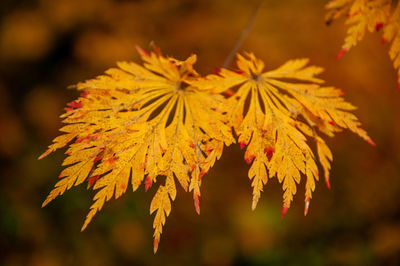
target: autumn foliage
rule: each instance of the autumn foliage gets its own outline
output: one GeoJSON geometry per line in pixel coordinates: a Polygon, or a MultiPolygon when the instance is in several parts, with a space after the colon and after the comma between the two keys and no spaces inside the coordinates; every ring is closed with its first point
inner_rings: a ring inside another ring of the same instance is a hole
{"type": "Polygon", "coordinates": [[[304,213],[307,214],[315,183],[319,178],[317,163],[319,161],[324,171],[324,178],[329,188],[329,171],[333,155],[320,134],[332,137],[337,132],[348,129],[374,145],[356,117],[350,112],[356,108],[342,98],[343,92],[339,89],[322,85],[324,81],[317,77],[324,69],[307,65],[308,59],[292,59],[273,71],[264,71],[264,63],[252,53],[238,54],[236,71],[221,69],[218,73],[202,77],[192,68],[196,61],[195,54],[183,61],[163,56],[157,47],[150,53],[138,48],[144,65],[131,62],[119,62],[118,67],[107,70],[105,75],[77,84],[76,89],[82,92],[80,97],[67,105],[66,111],[62,116],[65,126],[61,128],[62,133],[40,158],[62,147],[68,147],[59,180],[44,202],[43,207],[67,190],[85,182],[96,191],[92,205],[82,228],[83,231],[94,216],[112,197],[119,198],[131,186],[134,192],[143,183],[146,191],[155,183],[160,183],[150,205],[150,214],[154,213],[154,252],[156,252],[164,224],[171,211],[171,203],[175,200],[177,182],[184,190],[192,193],[196,211],[200,214],[201,181],[204,176],[221,156],[224,148],[237,141],[241,148],[245,148],[245,160],[251,166],[248,173],[253,189],[253,209],[255,208],[268,179],[276,177],[283,186],[283,215],[288,211],[302,176],[306,178],[305,207],[304,213]],[[310,146],[311,142],[317,147],[315,152],[310,146]]]}
{"type": "Polygon", "coordinates": [[[329,24],[334,20],[344,15],[346,16],[346,24],[349,25],[345,41],[337,56],[338,60],[340,58],[359,42],[364,38],[366,32],[382,31],[382,44],[390,43],[389,55],[393,63],[394,67],[398,72],[398,88],[400,91],[400,5],[400,1],[384,0],[332,0],[325,6],[328,10],[326,17],[327,24],[329,24]]]}

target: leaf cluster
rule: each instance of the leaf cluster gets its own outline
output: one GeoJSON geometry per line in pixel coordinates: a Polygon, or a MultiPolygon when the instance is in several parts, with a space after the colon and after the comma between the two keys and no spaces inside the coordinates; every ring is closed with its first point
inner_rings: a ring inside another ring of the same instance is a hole
{"type": "Polygon", "coordinates": [[[143,61],[142,65],[131,62],[118,62],[118,67],[107,70],[105,75],[77,84],[76,88],[83,93],[78,98],[67,105],[66,111],[62,116],[65,126],[61,128],[62,133],[40,158],[62,147],[68,147],[59,180],[44,202],[43,207],[67,190],[86,182],[88,187],[96,191],[92,205],[82,228],[83,231],[97,213],[101,210],[105,202],[123,195],[129,187],[135,192],[143,183],[146,190],[155,183],[159,184],[150,206],[150,214],[154,213],[154,253],[157,249],[164,224],[171,211],[171,204],[176,198],[176,185],[192,193],[196,211],[200,214],[200,202],[202,178],[222,155],[224,147],[237,142],[245,151],[245,160],[250,166],[248,174],[253,190],[252,209],[256,207],[264,187],[270,178],[277,178],[283,189],[283,216],[289,208],[301,178],[305,177],[305,215],[308,210],[316,182],[319,178],[318,160],[323,168],[325,181],[329,186],[329,173],[332,155],[321,134],[331,137],[344,129],[348,129],[373,145],[373,143],[352,112],[356,108],[343,99],[343,92],[339,89],[323,85],[323,80],[317,77],[324,69],[314,66],[308,66],[308,59],[290,60],[273,71],[264,71],[264,63],[252,53],[237,54],[237,70],[221,69],[218,73],[202,76],[195,71],[196,56],[192,55],[184,61],[165,56],[156,48],[150,52],[137,48],[143,61]],[[314,142],[316,153],[310,146],[309,142],[314,142]]]}
{"type": "Polygon", "coordinates": [[[398,89],[400,90],[400,1],[384,0],[331,0],[326,6],[327,11],[326,18],[326,23],[329,24],[334,20],[344,15],[346,16],[346,24],[350,26],[347,31],[347,35],[341,49],[337,55],[337,59],[340,58],[365,37],[366,32],[382,31],[382,44],[390,43],[389,55],[393,63],[394,68],[397,69],[398,83],[398,89]]]}

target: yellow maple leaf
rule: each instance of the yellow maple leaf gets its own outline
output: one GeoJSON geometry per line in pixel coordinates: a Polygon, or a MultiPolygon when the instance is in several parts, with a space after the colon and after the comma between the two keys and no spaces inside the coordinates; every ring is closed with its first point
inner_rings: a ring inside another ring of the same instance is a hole
{"type": "Polygon", "coordinates": [[[366,32],[383,31],[382,43],[390,42],[391,46],[389,51],[389,55],[398,74],[398,88],[400,91],[400,39],[399,35],[400,31],[400,2],[394,3],[390,0],[332,0],[325,6],[328,11],[326,17],[326,21],[328,25],[334,20],[345,14],[346,14],[346,23],[349,27],[345,41],[337,56],[338,60],[340,58],[360,41],[362,40],[366,32]]]}
{"type": "Polygon", "coordinates": [[[192,55],[185,62],[163,56],[156,47],[153,52],[149,53],[138,48],[144,63],[144,67],[132,62],[119,62],[118,67],[107,70],[105,75],[78,84],[76,89],[84,91],[80,98],[68,104],[63,122],[68,124],[61,129],[64,134],[56,138],[41,158],[56,150],[69,144],[66,158],[62,164],[66,167],[60,175],[61,180],[56,183],[55,187],[44,202],[43,206],[72,187],[87,181],[97,191],[92,205],[82,228],[84,230],[95,214],[102,209],[104,203],[113,197],[118,198],[125,192],[130,181],[134,192],[144,180],[146,190],[162,176],[165,176],[165,183],[159,186],[150,206],[150,213],[156,212],[153,226],[154,230],[154,252],[156,252],[165,221],[171,210],[171,203],[176,197],[175,178],[185,190],[193,191],[196,212],[200,212],[199,202],[201,181],[202,177],[222,154],[224,144],[229,145],[234,141],[223,104],[224,97],[210,90],[199,89],[189,84],[199,76],[192,66],[196,61],[196,56],[192,55]]]}
{"type": "Polygon", "coordinates": [[[314,153],[308,145],[306,136],[315,139],[319,160],[324,170],[327,184],[329,186],[329,173],[332,154],[323,139],[317,135],[316,129],[330,136],[343,129],[349,129],[373,145],[375,145],[364,130],[360,128],[360,122],[350,111],[356,108],[343,100],[341,90],[331,87],[320,86],[324,82],[316,76],[324,69],[314,66],[306,66],[308,59],[291,60],[273,71],[263,72],[264,64],[251,53],[247,53],[245,57],[238,55],[237,66],[239,71],[235,72],[223,69],[216,75],[210,75],[203,79],[194,81],[195,85],[206,90],[217,92],[224,92],[229,91],[230,96],[227,100],[228,117],[231,124],[238,136],[238,141],[243,149],[246,145],[245,159],[250,166],[248,177],[252,180],[253,194],[252,208],[255,208],[268,178],[277,177],[284,189],[282,216],[286,213],[296,192],[296,183],[299,183],[302,175],[306,175],[305,214],[307,213],[310,200],[315,187],[315,180],[318,180],[318,170],[314,153]],[[288,80],[298,81],[298,83],[286,81],[288,80]]]}
{"type": "Polygon", "coordinates": [[[393,63],[395,69],[397,69],[398,83],[398,88],[400,91],[400,3],[398,3],[395,9],[390,16],[387,21],[383,28],[383,36],[382,43],[390,42],[391,46],[389,51],[389,55],[393,63]]]}
{"type": "Polygon", "coordinates": [[[390,12],[390,0],[372,0],[374,1],[366,0],[333,0],[328,3],[326,7],[329,11],[325,19],[329,21],[342,15],[347,13],[346,24],[350,25],[342,48],[337,57],[338,59],[342,56],[360,41],[361,41],[367,31],[372,32],[381,28],[387,22],[390,12]]]}

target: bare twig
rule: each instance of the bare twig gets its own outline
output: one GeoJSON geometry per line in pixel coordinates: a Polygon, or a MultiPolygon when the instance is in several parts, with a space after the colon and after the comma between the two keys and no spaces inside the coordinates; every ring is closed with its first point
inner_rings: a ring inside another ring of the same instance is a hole
{"type": "Polygon", "coordinates": [[[236,53],[239,49],[247,36],[254,23],[255,19],[262,4],[263,0],[259,0],[254,9],[246,25],[243,29],[240,35],[230,53],[226,59],[223,65],[223,68],[227,68],[231,63],[236,53]]]}

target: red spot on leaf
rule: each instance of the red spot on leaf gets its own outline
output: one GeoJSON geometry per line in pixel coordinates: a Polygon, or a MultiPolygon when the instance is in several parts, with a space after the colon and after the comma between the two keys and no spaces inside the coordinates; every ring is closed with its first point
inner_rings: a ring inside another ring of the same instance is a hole
{"type": "Polygon", "coordinates": [[[254,155],[251,156],[246,158],[245,156],[245,160],[247,164],[251,164],[253,160],[255,157],[254,155]]]}
{"type": "Polygon", "coordinates": [[[381,42],[382,46],[383,45],[388,41],[383,37],[382,37],[381,42]]]}
{"type": "Polygon", "coordinates": [[[397,89],[400,91],[400,83],[398,83],[397,89]]]}
{"type": "Polygon", "coordinates": [[[247,144],[243,142],[238,143],[240,144],[240,148],[243,149],[247,144]]]}
{"type": "Polygon", "coordinates": [[[333,121],[328,121],[329,124],[333,126],[335,125],[333,121]]]}
{"type": "Polygon", "coordinates": [[[378,31],[383,27],[383,23],[377,23],[375,27],[376,31],[378,31]]]}
{"type": "Polygon", "coordinates": [[[102,158],[102,156],[98,156],[94,158],[93,162],[96,163],[96,162],[101,160],[102,158]]]}
{"type": "Polygon", "coordinates": [[[204,175],[208,174],[208,171],[203,172],[203,170],[199,175],[199,179],[201,180],[204,175]]]}
{"type": "Polygon", "coordinates": [[[339,89],[339,94],[342,95],[346,95],[346,91],[345,93],[344,91],[339,89]]]}
{"type": "Polygon", "coordinates": [[[125,191],[127,187],[127,185],[125,184],[121,184],[120,188],[125,191]]]}
{"type": "Polygon", "coordinates": [[[286,214],[289,208],[290,207],[284,206],[283,205],[281,216],[283,219],[286,214]]]}
{"type": "Polygon", "coordinates": [[[230,90],[228,90],[224,92],[225,95],[229,97],[233,96],[234,94],[234,92],[230,90]]]}
{"type": "Polygon", "coordinates": [[[213,148],[208,148],[207,150],[206,148],[206,153],[209,154],[213,151],[213,148]]]}
{"type": "Polygon", "coordinates": [[[192,148],[195,148],[195,146],[193,142],[192,142],[188,145],[192,148]]]}
{"type": "Polygon", "coordinates": [[[153,182],[151,178],[147,177],[144,182],[145,184],[145,191],[147,192],[150,187],[151,187],[153,182]]]}
{"type": "Polygon", "coordinates": [[[107,159],[107,161],[108,163],[113,164],[115,161],[115,156],[113,156],[107,159]]]}
{"type": "Polygon", "coordinates": [[[80,143],[85,139],[83,138],[80,138],[76,139],[75,143],[80,143]]]}
{"type": "Polygon", "coordinates": [[[243,71],[236,71],[234,72],[241,75],[245,74],[245,72],[243,71]]]}
{"type": "Polygon", "coordinates": [[[88,94],[87,90],[86,92],[85,90],[83,93],[82,92],[80,96],[83,98],[86,98],[88,94]]]}
{"type": "Polygon", "coordinates": [[[355,11],[355,12],[351,14],[349,12],[346,16],[346,18],[350,18],[357,15],[359,12],[360,11],[355,11]]]}
{"type": "Polygon", "coordinates": [[[340,59],[342,57],[346,54],[348,50],[344,48],[340,50],[336,57],[336,59],[340,59]]]}
{"type": "Polygon", "coordinates": [[[268,147],[265,151],[266,154],[269,161],[270,161],[275,151],[273,147],[268,147]]]}
{"type": "Polygon", "coordinates": [[[73,109],[81,108],[82,107],[82,103],[75,100],[69,103],[67,103],[67,107],[68,106],[73,109]]]}
{"type": "Polygon", "coordinates": [[[100,175],[94,175],[96,176],[89,177],[88,181],[89,185],[89,186],[93,186],[96,181],[98,180],[99,176],[100,175]]]}

